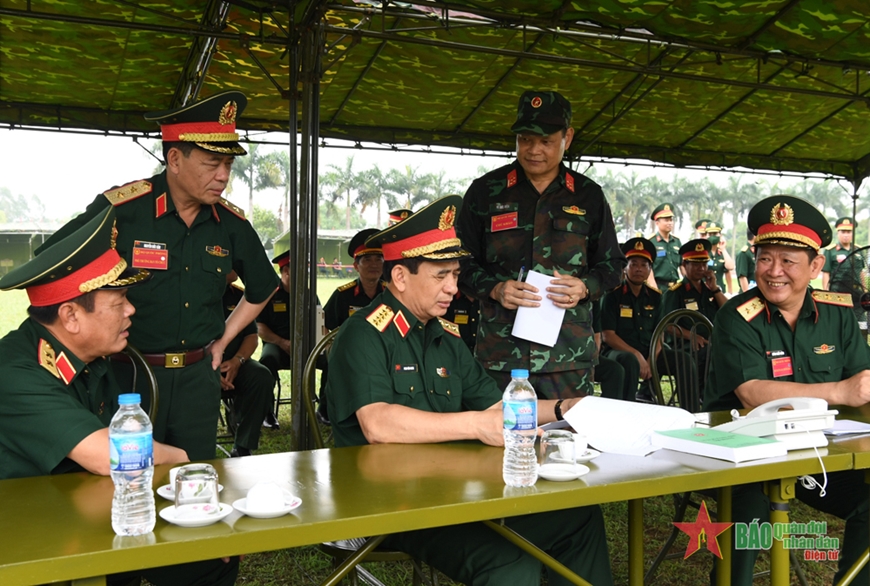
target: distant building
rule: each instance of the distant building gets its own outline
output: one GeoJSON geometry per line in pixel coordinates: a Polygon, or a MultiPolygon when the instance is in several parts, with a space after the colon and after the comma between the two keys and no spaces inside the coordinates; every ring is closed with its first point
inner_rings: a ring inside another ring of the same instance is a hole
{"type": "Polygon", "coordinates": [[[40,246],[44,241],[62,226],[63,222],[17,222],[0,224],[0,275],[4,275],[12,269],[30,260],[33,256],[33,250],[40,246]]]}

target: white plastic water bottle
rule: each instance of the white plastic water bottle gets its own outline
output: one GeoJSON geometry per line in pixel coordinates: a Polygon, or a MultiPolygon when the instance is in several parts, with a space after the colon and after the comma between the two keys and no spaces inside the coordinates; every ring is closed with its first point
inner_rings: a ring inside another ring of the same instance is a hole
{"type": "Polygon", "coordinates": [[[535,451],[535,442],[537,423],[537,399],[535,391],[528,379],[528,369],[513,369],[511,373],[512,380],[503,394],[503,411],[505,451],[503,465],[503,479],[508,486],[521,487],[534,485],[537,479],[537,459],[535,451]]]}
{"type": "Polygon", "coordinates": [[[153,450],[152,425],[147,415],[140,407],[140,395],[135,393],[119,395],[119,409],[109,425],[110,468],[115,487],[112,509],[112,527],[117,535],[142,535],[152,531],[156,523],[155,504],[152,488],[153,466],[153,450]]]}

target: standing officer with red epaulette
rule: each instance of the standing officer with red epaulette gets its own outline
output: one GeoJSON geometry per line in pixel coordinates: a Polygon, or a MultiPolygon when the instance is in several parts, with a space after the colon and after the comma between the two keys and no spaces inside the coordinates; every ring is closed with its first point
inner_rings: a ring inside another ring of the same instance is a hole
{"type": "Polygon", "coordinates": [[[185,449],[192,460],[213,458],[220,401],[220,365],[224,348],[247,324],[251,323],[278,287],[279,281],[254,230],[241,211],[221,197],[229,181],[234,156],[247,154],[238,143],[235,121],[247,105],[244,94],[232,90],[174,110],[146,114],[145,119],[161,124],[166,170],[147,180],[136,181],[100,194],[87,210],[55,234],[37,252],[79,227],[110,206],[115,206],[118,232],[117,249],[131,267],[149,269],[154,276],[147,284],[130,291],[130,301],[137,307],[130,330],[129,342],[143,352],[155,371],[160,391],[160,404],[154,427],[154,439],[185,449]],[[227,275],[234,269],[245,284],[245,297],[225,322],[221,303],[227,275]]]}
{"type": "Polygon", "coordinates": [[[520,98],[516,122],[511,129],[517,136],[517,160],[474,181],[467,191],[457,226],[463,245],[472,255],[460,277],[461,289],[481,300],[481,313],[476,355],[502,389],[510,382],[510,369],[529,369],[531,382],[542,396],[549,398],[581,396],[592,391],[591,367],[596,350],[591,323],[590,303],[618,284],[625,261],[617,241],[611,212],[600,186],[561,163],[573,137],[570,103],[555,91],[525,91],[520,98]],[[535,307],[547,302],[566,310],[557,343],[552,348],[515,337],[510,334],[518,306],[535,307]],[[551,286],[541,291],[519,279],[524,270],[533,270],[553,277],[551,286]]]}

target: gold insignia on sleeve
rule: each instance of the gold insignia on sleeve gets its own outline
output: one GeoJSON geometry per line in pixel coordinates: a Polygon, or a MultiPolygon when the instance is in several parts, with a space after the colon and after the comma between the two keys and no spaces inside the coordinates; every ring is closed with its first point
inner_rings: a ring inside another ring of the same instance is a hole
{"type": "Polygon", "coordinates": [[[152,192],[152,184],[144,180],[140,180],[106,191],[103,194],[113,206],[117,206],[152,192]]]}
{"type": "Polygon", "coordinates": [[[218,201],[220,205],[244,221],[246,219],[244,210],[234,204],[223,198],[218,201]]]}
{"type": "Polygon", "coordinates": [[[788,204],[779,203],[771,209],[770,222],[775,225],[791,225],[794,221],[794,211],[788,204]]]}
{"type": "Polygon", "coordinates": [[[445,231],[453,227],[456,213],[456,207],[452,205],[444,209],[439,219],[438,229],[442,231],[445,231]]]}
{"type": "Polygon", "coordinates": [[[737,309],[738,313],[748,322],[752,320],[764,310],[764,301],[758,297],[755,297],[749,301],[738,306],[737,309]]]}
{"type": "Polygon", "coordinates": [[[371,313],[366,318],[366,320],[377,329],[381,332],[384,332],[391,322],[394,316],[393,310],[385,304],[381,304],[371,313]]]}
{"type": "Polygon", "coordinates": [[[57,369],[56,362],[55,353],[50,343],[41,338],[38,345],[38,358],[39,364],[55,377],[60,379],[60,375],[57,369]]]}
{"type": "Polygon", "coordinates": [[[452,322],[441,317],[438,318],[445,331],[457,337],[461,337],[461,334],[458,325],[452,322]]]}
{"type": "Polygon", "coordinates": [[[839,293],[820,290],[812,290],[812,297],[816,302],[846,307],[853,307],[852,295],[848,293],[839,293]]]}

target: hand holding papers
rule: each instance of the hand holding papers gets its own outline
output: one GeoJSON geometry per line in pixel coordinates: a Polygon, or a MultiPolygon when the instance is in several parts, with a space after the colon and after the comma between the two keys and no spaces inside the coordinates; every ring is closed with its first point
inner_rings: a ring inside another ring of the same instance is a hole
{"type": "MultiPolygon", "coordinates": [[[[516,337],[551,347],[555,345],[562,325],[565,309],[557,307],[551,300],[544,297],[538,307],[518,307],[516,317],[511,334],[516,337]]],[[[551,281],[554,277],[542,274],[536,271],[529,271],[525,282],[535,287],[540,291],[546,291],[546,288],[551,286],[551,281]]]]}

